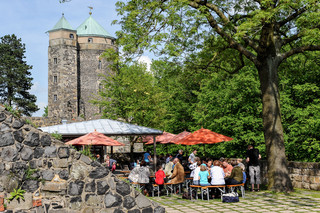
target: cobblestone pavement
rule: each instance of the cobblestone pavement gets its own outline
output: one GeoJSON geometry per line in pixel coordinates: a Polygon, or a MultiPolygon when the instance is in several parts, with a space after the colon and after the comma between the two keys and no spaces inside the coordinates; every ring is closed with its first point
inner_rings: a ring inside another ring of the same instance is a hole
{"type": "Polygon", "coordinates": [[[264,191],[256,192],[246,192],[246,198],[240,198],[240,202],[236,203],[222,203],[220,199],[206,200],[202,201],[201,199],[195,200],[189,200],[183,199],[178,195],[155,197],[149,198],[152,200],[157,202],[165,208],[167,213],[180,213],[184,212],[189,213],[198,213],[203,212],[207,213],[212,212],[219,212],[228,213],[241,212],[245,213],[252,212],[279,212],[283,213],[296,212],[320,212],[320,191],[297,190],[294,192],[289,194],[277,193],[273,193],[264,191]]]}

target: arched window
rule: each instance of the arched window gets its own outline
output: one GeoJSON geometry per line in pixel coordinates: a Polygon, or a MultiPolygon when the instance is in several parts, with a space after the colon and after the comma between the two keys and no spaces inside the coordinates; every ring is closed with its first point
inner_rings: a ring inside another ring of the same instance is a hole
{"type": "Polygon", "coordinates": [[[70,33],[72,34],[69,34],[69,38],[72,39],[74,39],[74,34],[70,33]]]}
{"type": "Polygon", "coordinates": [[[53,97],[55,103],[57,101],[57,97],[56,93],[53,97]]]}
{"type": "Polygon", "coordinates": [[[100,59],[99,62],[98,69],[102,69],[102,61],[100,59]]]}
{"type": "Polygon", "coordinates": [[[88,38],[88,43],[93,43],[93,38],[88,38]]]}
{"type": "Polygon", "coordinates": [[[53,82],[56,83],[57,83],[57,76],[53,76],[53,82]]]}
{"type": "Polygon", "coordinates": [[[54,64],[57,64],[57,58],[54,58],[54,64]]]}

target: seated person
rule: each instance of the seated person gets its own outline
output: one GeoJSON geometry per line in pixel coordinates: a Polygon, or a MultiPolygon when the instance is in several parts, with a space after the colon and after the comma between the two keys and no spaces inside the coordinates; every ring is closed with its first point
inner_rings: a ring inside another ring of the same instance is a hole
{"type": "Polygon", "coordinates": [[[175,184],[183,183],[184,181],[185,174],[183,166],[181,164],[179,159],[177,158],[176,157],[173,161],[174,165],[173,173],[168,177],[171,178],[170,183],[175,184]]]}
{"type": "Polygon", "coordinates": [[[200,166],[199,178],[200,186],[208,186],[211,184],[208,182],[209,172],[207,170],[207,169],[206,165],[202,164],[200,166]]]}
{"type": "Polygon", "coordinates": [[[232,185],[241,184],[243,181],[243,173],[241,168],[239,167],[237,162],[236,161],[232,161],[232,165],[234,166],[230,175],[230,176],[225,179],[226,184],[228,185],[232,185]]]}
{"type": "Polygon", "coordinates": [[[196,161],[196,167],[193,171],[193,185],[200,185],[199,179],[199,175],[201,162],[200,158],[197,158],[196,161]]]}
{"type": "Polygon", "coordinates": [[[172,158],[172,155],[171,154],[167,154],[166,157],[166,163],[165,161],[166,164],[170,162],[172,158]]]}
{"type": "Polygon", "coordinates": [[[138,169],[139,174],[137,183],[138,182],[139,184],[143,184],[145,185],[144,194],[145,195],[147,196],[150,191],[150,190],[152,186],[150,183],[150,171],[148,166],[147,168],[147,163],[143,160],[142,160],[138,169]]]}
{"type": "Polygon", "coordinates": [[[164,171],[167,176],[170,176],[172,174],[173,168],[173,164],[174,166],[173,161],[173,157],[165,166],[165,167],[164,171]]]}
{"type": "Polygon", "coordinates": [[[193,178],[194,177],[194,173],[195,169],[199,166],[197,164],[199,160],[200,162],[200,158],[199,157],[195,157],[194,161],[195,162],[191,164],[190,163],[189,168],[191,172],[190,173],[190,177],[193,178]]]}
{"type": "Polygon", "coordinates": [[[225,178],[226,177],[230,176],[231,172],[232,172],[233,166],[228,163],[229,159],[223,159],[222,163],[222,167],[225,174],[225,178]]]}
{"type": "Polygon", "coordinates": [[[165,181],[164,178],[165,180],[166,176],[161,165],[158,165],[157,168],[157,172],[155,174],[155,182],[158,186],[159,184],[159,190],[161,191],[163,189],[163,185],[165,181]]]}
{"type": "Polygon", "coordinates": [[[128,180],[131,182],[137,183],[138,181],[139,175],[139,171],[140,165],[137,165],[136,167],[132,169],[130,173],[129,172],[128,180]]]}
{"type": "Polygon", "coordinates": [[[105,165],[110,171],[111,169],[111,172],[115,171],[116,167],[116,165],[117,161],[113,159],[112,160],[108,154],[106,157],[105,164],[105,165]]]}
{"type": "Polygon", "coordinates": [[[225,174],[223,170],[220,166],[220,162],[217,160],[216,159],[213,163],[213,167],[212,167],[210,172],[211,176],[211,185],[225,185],[225,178],[224,180],[225,174]]]}
{"type": "MultiPolygon", "coordinates": [[[[224,180],[225,174],[221,166],[221,162],[219,160],[215,160],[213,163],[213,166],[210,171],[211,179],[211,185],[225,185],[225,178],[224,180]]],[[[220,195],[220,191],[217,189],[215,188],[211,191],[213,191],[212,196],[212,198],[219,197],[220,195]]]]}
{"type": "Polygon", "coordinates": [[[207,169],[210,170],[213,166],[213,162],[210,158],[207,163],[207,169]]]}
{"type": "Polygon", "coordinates": [[[243,163],[239,163],[238,166],[242,169],[243,177],[243,182],[241,183],[245,183],[246,181],[247,175],[246,177],[245,167],[243,163]]]}

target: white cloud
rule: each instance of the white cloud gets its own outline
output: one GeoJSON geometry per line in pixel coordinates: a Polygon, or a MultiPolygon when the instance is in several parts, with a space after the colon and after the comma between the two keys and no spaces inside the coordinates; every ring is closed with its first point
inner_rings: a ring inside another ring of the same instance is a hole
{"type": "Polygon", "coordinates": [[[146,64],[147,68],[147,71],[150,71],[150,68],[152,63],[151,59],[147,56],[141,56],[138,60],[139,64],[140,63],[146,64]]]}

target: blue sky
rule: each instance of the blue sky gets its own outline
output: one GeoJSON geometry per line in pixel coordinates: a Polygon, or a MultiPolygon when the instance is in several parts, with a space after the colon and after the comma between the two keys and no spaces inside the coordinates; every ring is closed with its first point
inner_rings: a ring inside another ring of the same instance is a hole
{"type": "Polygon", "coordinates": [[[84,21],[89,17],[89,6],[93,7],[92,13],[92,17],[101,25],[113,36],[115,37],[115,32],[121,28],[115,25],[111,25],[112,20],[117,19],[117,14],[115,8],[116,0],[74,0],[64,3],[59,3],[59,0],[1,0],[0,27],[0,37],[9,34],[16,34],[26,46],[26,60],[28,64],[33,66],[32,72],[33,82],[34,85],[31,90],[31,93],[37,95],[37,105],[39,106],[40,110],[32,115],[35,116],[42,116],[44,107],[47,106],[48,85],[47,81],[48,75],[48,57],[47,57],[49,38],[45,32],[51,29],[58,21],[61,17],[63,12],[65,17],[74,29],[75,29],[84,21]]]}

